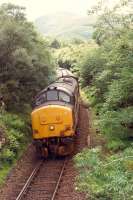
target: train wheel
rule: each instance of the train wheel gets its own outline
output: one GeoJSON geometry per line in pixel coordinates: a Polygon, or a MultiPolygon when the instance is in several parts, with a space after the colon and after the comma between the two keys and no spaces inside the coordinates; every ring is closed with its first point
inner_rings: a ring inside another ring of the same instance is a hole
{"type": "Polygon", "coordinates": [[[71,154],[74,150],[74,144],[73,143],[68,145],[63,146],[63,145],[58,148],[58,155],[62,156],[66,156],[71,154]]]}
{"type": "Polygon", "coordinates": [[[48,158],[48,148],[44,147],[46,148],[42,148],[42,154],[43,158],[46,158],[44,159],[48,158]]]}
{"type": "Polygon", "coordinates": [[[64,146],[60,146],[58,149],[58,155],[63,156],[64,156],[66,152],[65,151],[65,147],[64,146]]]}

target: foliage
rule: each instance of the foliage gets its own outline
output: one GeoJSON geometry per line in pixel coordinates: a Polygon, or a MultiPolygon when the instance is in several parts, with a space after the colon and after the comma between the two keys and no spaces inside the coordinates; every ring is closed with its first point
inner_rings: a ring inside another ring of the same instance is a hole
{"type": "MultiPolygon", "coordinates": [[[[80,68],[81,77],[81,81],[82,87],[85,87],[85,92],[87,97],[90,102],[91,106],[95,109],[97,117],[97,128],[101,130],[99,131],[104,134],[108,137],[108,141],[117,140],[122,139],[121,144],[132,137],[133,127],[133,67],[133,42],[132,19],[133,15],[132,14],[130,1],[128,1],[124,4],[120,3],[112,8],[113,9],[105,8],[102,12],[100,3],[92,11],[96,12],[100,12],[99,17],[95,25],[95,30],[94,37],[99,46],[92,51],[87,54],[84,58],[80,68]],[[124,12],[121,11],[124,9],[124,12]]],[[[118,142],[118,150],[120,146],[118,142]]]]}
{"type": "Polygon", "coordinates": [[[26,147],[30,139],[29,132],[31,132],[29,124],[30,124],[29,115],[31,108],[31,104],[36,93],[47,86],[53,79],[55,75],[55,64],[51,54],[48,42],[42,37],[37,33],[32,23],[27,21],[25,14],[25,8],[11,4],[2,4],[0,7],[0,135],[0,139],[3,138],[0,142],[0,184],[2,180],[2,182],[15,161],[19,158],[20,155],[26,147]]]}
{"type": "Polygon", "coordinates": [[[106,136],[111,137],[117,137],[123,139],[129,138],[129,137],[133,136],[132,128],[133,116],[133,107],[128,107],[123,109],[122,109],[118,111],[108,111],[102,114],[100,112],[100,120],[99,118],[98,123],[102,132],[106,134],[106,136]]]}
{"type": "Polygon", "coordinates": [[[94,31],[93,37],[99,45],[101,45],[109,38],[120,38],[121,36],[125,31],[126,30],[130,30],[132,26],[132,21],[133,17],[132,12],[132,0],[120,0],[115,3],[114,6],[110,6],[110,4],[108,4],[107,5],[106,0],[102,1],[98,1],[97,5],[94,5],[88,12],[89,15],[93,14],[94,15],[98,15],[98,19],[94,25],[95,33],[94,31]]]}
{"type": "Polygon", "coordinates": [[[4,101],[8,110],[12,110],[16,109],[20,111],[25,108],[25,104],[32,102],[32,97],[41,89],[45,87],[52,78],[53,74],[53,61],[50,52],[48,51],[47,44],[43,38],[35,31],[33,24],[27,21],[25,17],[24,8],[10,4],[3,4],[0,8],[0,27],[1,25],[0,34],[0,94],[4,97],[4,101]]]}
{"type": "Polygon", "coordinates": [[[5,139],[5,143],[0,150],[0,183],[1,185],[4,181],[4,180],[12,166],[20,156],[24,150],[27,146],[29,141],[30,141],[30,135],[29,133],[31,132],[29,126],[28,119],[18,115],[11,113],[3,112],[5,113],[0,114],[0,123],[1,131],[3,130],[4,135],[5,139]]]}
{"type": "Polygon", "coordinates": [[[12,150],[8,149],[4,149],[1,155],[1,160],[5,162],[11,163],[13,160],[15,155],[14,154],[12,150]]]}
{"type": "Polygon", "coordinates": [[[130,200],[133,199],[133,146],[130,147],[132,148],[129,148],[125,149],[123,153],[113,155],[103,156],[103,155],[100,148],[91,149],[89,150],[85,150],[81,153],[77,154],[75,158],[76,166],[80,172],[80,174],[77,179],[77,188],[79,191],[83,191],[87,194],[88,198],[88,199],[97,200],[95,199],[104,200],[117,200],[126,199],[130,200]]]}
{"type": "Polygon", "coordinates": [[[132,142],[133,136],[133,60],[133,35],[132,24],[133,20],[132,7],[130,0],[119,1],[119,3],[110,9],[105,6],[102,10],[102,0],[88,13],[95,13],[99,16],[97,21],[94,26],[95,31],[93,37],[98,45],[99,46],[91,51],[87,51],[87,53],[84,57],[79,69],[81,76],[81,84],[88,100],[94,111],[95,111],[96,119],[93,123],[101,134],[103,134],[107,142],[104,146],[104,151],[102,151],[103,147],[98,147],[94,149],[86,150],[76,155],[75,159],[76,165],[79,170],[79,175],[77,178],[77,189],[86,193],[88,198],[94,200],[100,199],[103,200],[120,200],[122,199],[129,200],[133,199],[133,146],[132,142]]]}
{"type": "Polygon", "coordinates": [[[109,141],[110,142],[106,142],[108,143],[104,146],[109,150],[114,152],[118,152],[118,150],[123,150],[127,147],[129,146],[130,142],[127,141],[127,142],[121,140],[121,139],[113,137],[111,138],[110,136],[109,141]]]}
{"type": "Polygon", "coordinates": [[[55,55],[56,60],[60,67],[64,67],[65,68],[70,69],[74,72],[77,73],[78,77],[80,75],[80,71],[79,69],[80,63],[84,57],[86,53],[86,52],[91,51],[91,49],[95,48],[96,44],[93,44],[95,43],[91,41],[89,42],[85,42],[81,40],[75,39],[72,40],[72,41],[66,44],[67,43],[63,42],[61,44],[61,48],[55,51],[54,55],[55,55]]]}
{"type": "Polygon", "coordinates": [[[51,42],[50,47],[52,48],[59,49],[60,47],[60,42],[56,39],[55,39],[51,42]]]}
{"type": "Polygon", "coordinates": [[[6,127],[10,129],[11,131],[11,129],[15,129],[19,131],[26,131],[25,122],[26,121],[22,121],[21,118],[18,117],[18,115],[5,113],[2,117],[1,115],[2,120],[6,127]]]}
{"type": "Polygon", "coordinates": [[[2,126],[5,131],[6,143],[3,149],[1,150],[0,161],[3,162],[7,163],[10,162],[10,163],[13,162],[14,158],[16,158],[18,154],[22,148],[22,146],[28,142],[29,138],[29,128],[27,122],[26,124],[23,118],[18,116],[18,115],[6,113],[5,113],[1,115],[0,116],[0,126],[2,126]]]}

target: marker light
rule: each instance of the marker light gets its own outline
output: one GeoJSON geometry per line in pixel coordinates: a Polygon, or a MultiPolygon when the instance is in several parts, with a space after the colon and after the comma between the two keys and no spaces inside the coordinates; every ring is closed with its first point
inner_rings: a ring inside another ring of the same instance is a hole
{"type": "Polygon", "coordinates": [[[39,133],[38,130],[34,129],[33,132],[33,134],[38,134],[39,133]]]}
{"type": "Polygon", "coordinates": [[[52,125],[50,125],[49,128],[50,131],[52,131],[56,128],[52,125]]]}

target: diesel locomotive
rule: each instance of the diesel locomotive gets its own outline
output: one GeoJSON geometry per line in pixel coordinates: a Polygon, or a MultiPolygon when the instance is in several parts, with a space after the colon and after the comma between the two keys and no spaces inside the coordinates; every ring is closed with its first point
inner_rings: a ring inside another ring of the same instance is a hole
{"type": "Polygon", "coordinates": [[[51,83],[48,87],[43,90],[39,92],[35,98],[35,105],[33,110],[31,114],[32,124],[33,139],[36,150],[38,155],[46,158],[50,153],[63,156],[69,155],[73,152],[74,146],[74,139],[76,134],[76,130],[78,122],[79,104],[79,88],[78,79],[70,71],[66,69],[60,68],[58,71],[58,77],[55,82],[51,83]]]}

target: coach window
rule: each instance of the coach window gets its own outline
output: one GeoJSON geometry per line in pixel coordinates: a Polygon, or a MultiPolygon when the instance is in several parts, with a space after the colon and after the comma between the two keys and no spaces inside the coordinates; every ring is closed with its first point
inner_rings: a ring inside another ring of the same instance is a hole
{"type": "Polygon", "coordinates": [[[60,91],[59,94],[59,101],[63,101],[69,103],[70,103],[70,96],[69,95],[65,93],[60,91]]]}
{"type": "Polygon", "coordinates": [[[51,91],[47,91],[47,101],[54,101],[58,100],[58,94],[56,90],[49,90],[51,91]]]}

